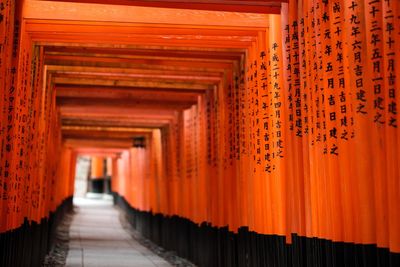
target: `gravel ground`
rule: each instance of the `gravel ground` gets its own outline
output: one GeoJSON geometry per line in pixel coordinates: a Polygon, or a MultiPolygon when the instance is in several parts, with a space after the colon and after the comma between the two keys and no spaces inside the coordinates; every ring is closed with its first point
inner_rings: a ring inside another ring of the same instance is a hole
{"type": "Polygon", "coordinates": [[[50,252],[46,256],[42,267],[61,267],[65,266],[69,248],[69,231],[73,216],[74,216],[74,211],[69,213],[65,214],[63,219],[57,228],[54,242],[54,246],[50,252]]]}
{"type": "MultiPolygon", "coordinates": [[[[74,212],[72,212],[65,215],[63,220],[57,228],[55,239],[55,243],[53,248],[45,258],[44,262],[42,267],[64,267],[66,263],[66,259],[68,254],[69,248],[69,232],[74,212]]],[[[149,240],[145,238],[130,225],[126,218],[125,212],[118,208],[120,211],[120,216],[119,218],[124,229],[128,231],[134,239],[157,255],[161,257],[167,261],[172,265],[178,267],[197,267],[194,264],[176,255],[176,253],[172,251],[168,251],[158,246],[149,240]]]]}

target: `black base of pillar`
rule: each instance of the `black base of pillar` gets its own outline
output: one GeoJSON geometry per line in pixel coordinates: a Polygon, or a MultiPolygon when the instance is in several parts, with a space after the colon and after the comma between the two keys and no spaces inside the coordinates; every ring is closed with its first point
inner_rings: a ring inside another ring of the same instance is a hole
{"type": "Polygon", "coordinates": [[[177,216],[167,217],[160,214],[139,211],[129,206],[125,199],[114,193],[114,202],[126,212],[128,220],[132,226],[146,238],[151,240],[158,245],[168,250],[176,251],[179,256],[187,259],[200,267],[251,267],[255,266],[290,267],[400,267],[400,253],[391,253],[388,249],[378,248],[374,245],[361,245],[339,242],[334,242],[317,238],[309,238],[292,235],[292,244],[286,244],[285,237],[274,235],[264,235],[249,231],[246,227],[240,228],[237,234],[231,232],[226,228],[212,227],[209,223],[196,224],[186,219],[177,216]]]}
{"type": "Polygon", "coordinates": [[[95,193],[104,193],[108,194],[112,192],[110,191],[111,185],[111,180],[109,179],[100,178],[98,179],[92,179],[88,180],[88,192],[95,193]]]}
{"type": "Polygon", "coordinates": [[[66,212],[73,210],[72,197],[70,197],[61,204],[54,213],[50,213],[49,218],[42,219],[40,223],[30,222],[25,220],[23,225],[16,229],[4,233],[0,233],[0,267],[40,267],[46,255],[50,250],[52,248],[54,235],[57,226],[66,212]]]}

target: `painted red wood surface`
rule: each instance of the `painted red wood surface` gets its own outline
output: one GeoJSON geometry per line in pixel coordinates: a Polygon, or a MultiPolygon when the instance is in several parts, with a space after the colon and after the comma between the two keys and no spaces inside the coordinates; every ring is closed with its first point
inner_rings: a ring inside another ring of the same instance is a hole
{"type": "MultiPolygon", "coordinates": [[[[291,243],[291,234],[361,244],[374,244],[400,253],[400,186],[398,157],[399,145],[398,115],[397,111],[400,39],[400,4],[394,0],[371,2],[352,0],[323,1],[290,0],[277,15],[246,13],[188,10],[112,5],[32,1],[23,1],[16,8],[11,0],[2,13],[4,18],[0,25],[1,54],[1,173],[0,228],[2,232],[19,227],[25,218],[35,221],[47,216],[67,197],[72,195],[75,163],[77,154],[111,155],[113,159],[112,188],[137,209],[187,218],[196,223],[208,222],[215,226],[227,226],[233,232],[243,225],[258,233],[285,236],[291,243]],[[144,138],[144,146],[133,146],[136,137],[144,138]]],[[[244,0],[237,5],[243,8],[244,0]]]]}

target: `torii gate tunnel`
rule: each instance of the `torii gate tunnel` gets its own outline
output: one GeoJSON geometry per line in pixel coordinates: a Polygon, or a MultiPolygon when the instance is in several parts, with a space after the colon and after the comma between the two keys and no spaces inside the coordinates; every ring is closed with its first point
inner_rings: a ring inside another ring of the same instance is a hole
{"type": "Polygon", "coordinates": [[[76,161],[79,154],[110,158],[112,167],[111,187],[116,203],[128,214],[131,223],[142,235],[200,266],[391,266],[400,267],[400,138],[398,109],[400,76],[400,1],[396,0],[137,0],[69,0],[0,0],[0,266],[40,266],[51,244],[55,228],[72,204],[76,161]]]}

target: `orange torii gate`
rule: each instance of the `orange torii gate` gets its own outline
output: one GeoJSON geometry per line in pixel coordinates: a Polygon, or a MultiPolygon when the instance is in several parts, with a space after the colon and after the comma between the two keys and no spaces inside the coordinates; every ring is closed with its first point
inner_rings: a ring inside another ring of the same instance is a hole
{"type": "MultiPolygon", "coordinates": [[[[103,0],[49,1],[27,0],[5,4],[0,25],[1,59],[1,141],[0,232],[9,235],[1,240],[3,251],[16,255],[6,243],[12,235],[34,223],[42,225],[71,200],[76,157],[81,150],[99,154],[98,148],[120,151],[113,159],[112,186],[119,204],[126,206],[133,223],[156,242],[203,266],[398,266],[400,249],[400,192],[397,93],[400,58],[400,3],[395,0],[364,1],[360,0],[290,0],[283,4],[278,1],[140,1],[118,0],[112,5],[103,0]],[[144,136],[144,146],[134,146],[131,139],[137,136],[144,136]]],[[[0,264],[6,266],[11,265],[10,257],[0,264]]],[[[12,266],[24,266],[22,261],[12,266]]]]}

